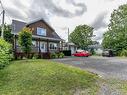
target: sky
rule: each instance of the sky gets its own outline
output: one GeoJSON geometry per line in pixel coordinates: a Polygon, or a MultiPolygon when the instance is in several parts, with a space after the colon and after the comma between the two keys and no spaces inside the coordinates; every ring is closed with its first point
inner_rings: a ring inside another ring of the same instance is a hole
{"type": "MultiPolygon", "coordinates": [[[[127,0],[1,0],[4,8],[6,11],[5,23],[11,23],[11,19],[15,19],[26,22],[30,22],[30,21],[42,18],[48,22],[55,30],[62,39],[67,40],[68,36],[68,35],[67,31],[69,27],[70,33],[74,30],[76,26],[86,24],[94,28],[94,35],[97,35],[91,39],[101,42],[103,38],[103,33],[106,32],[108,24],[110,23],[110,16],[114,9],[117,9],[120,5],[125,4],[127,3],[127,0]]],[[[2,9],[0,6],[0,14],[2,10],[2,9]]],[[[1,21],[1,17],[0,15],[0,19],[1,21]]]]}

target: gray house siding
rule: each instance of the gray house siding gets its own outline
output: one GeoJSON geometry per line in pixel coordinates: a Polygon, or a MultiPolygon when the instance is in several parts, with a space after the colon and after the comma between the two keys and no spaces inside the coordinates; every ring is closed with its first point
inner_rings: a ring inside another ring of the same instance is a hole
{"type": "Polygon", "coordinates": [[[16,34],[20,31],[21,31],[22,28],[26,26],[26,23],[21,21],[16,20],[12,20],[12,34],[16,34]]]}

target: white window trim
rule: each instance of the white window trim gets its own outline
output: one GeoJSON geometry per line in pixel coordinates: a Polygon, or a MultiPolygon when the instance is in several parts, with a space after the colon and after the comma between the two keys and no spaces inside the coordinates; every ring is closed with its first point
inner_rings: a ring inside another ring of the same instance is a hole
{"type": "Polygon", "coordinates": [[[57,50],[58,46],[57,43],[49,43],[49,49],[52,50],[57,50]],[[51,44],[54,45],[54,48],[51,48],[50,46],[51,44]],[[55,47],[56,44],[56,49],[55,47]]]}
{"type": "Polygon", "coordinates": [[[42,36],[46,36],[47,34],[46,30],[47,31],[46,29],[41,27],[37,27],[37,35],[42,36]],[[45,33],[42,33],[45,35],[42,35],[38,33],[38,29],[42,29],[45,30],[45,33]]]}
{"type": "Polygon", "coordinates": [[[32,43],[32,45],[36,47],[37,45],[35,40],[33,40],[32,43]]]}

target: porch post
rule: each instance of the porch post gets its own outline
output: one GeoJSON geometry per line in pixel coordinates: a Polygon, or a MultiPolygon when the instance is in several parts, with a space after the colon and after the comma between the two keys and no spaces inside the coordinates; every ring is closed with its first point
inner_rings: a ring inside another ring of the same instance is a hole
{"type": "Polygon", "coordinates": [[[17,55],[16,54],[17,50],[16,41],[16,35],[14,35],[14,53],[15,59],[17,59],[17,55]]]}
{"type": "Polygon", "coordinates": [[[15,37],[15,51],[17,51],[16,40],[16,34],[15,37]]]}
{"type": "Polygon", "coordinates": [[[57,43],[57,49],[59,53],[60,51],[60,43],[61,42],[57,43]]]}
{"type": "Polygon", "coordinates": [[[40,37],[39,40],[39,55],[41,53],[40,44],[40,37]]]}
{"type": "Polygon", "coordinates": [[[61,41],[61,50],[63,50],[63,41],[61,41]]]}
{"type": "Polygon", "coordinates": [[[40,43],[40,37],[38,41],[38,45],[39,49],[38,47],[39,51],[39,58],[42,58],[41,54],[40,43]]]}
{"type": "Polygon", "coordinates": [[[47,40],[47,52],[49,52],[49,40],[47,40]]]}

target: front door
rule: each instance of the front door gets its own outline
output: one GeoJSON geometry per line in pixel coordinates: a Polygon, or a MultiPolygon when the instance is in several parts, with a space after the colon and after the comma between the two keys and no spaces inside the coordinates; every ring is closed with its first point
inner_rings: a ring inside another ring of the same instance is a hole
{"type": "Polygon", "coordinates": [[[75,54],[75,49],[72,45],[71,50],[72,55],[74,52],[75,54]]]}
{"type": "Polygon", "coordinates": [[[47,48],[46,50],[46,43],[44,42],[40,42],[40,48],[41,52],[46,52],[47,48]]]}

